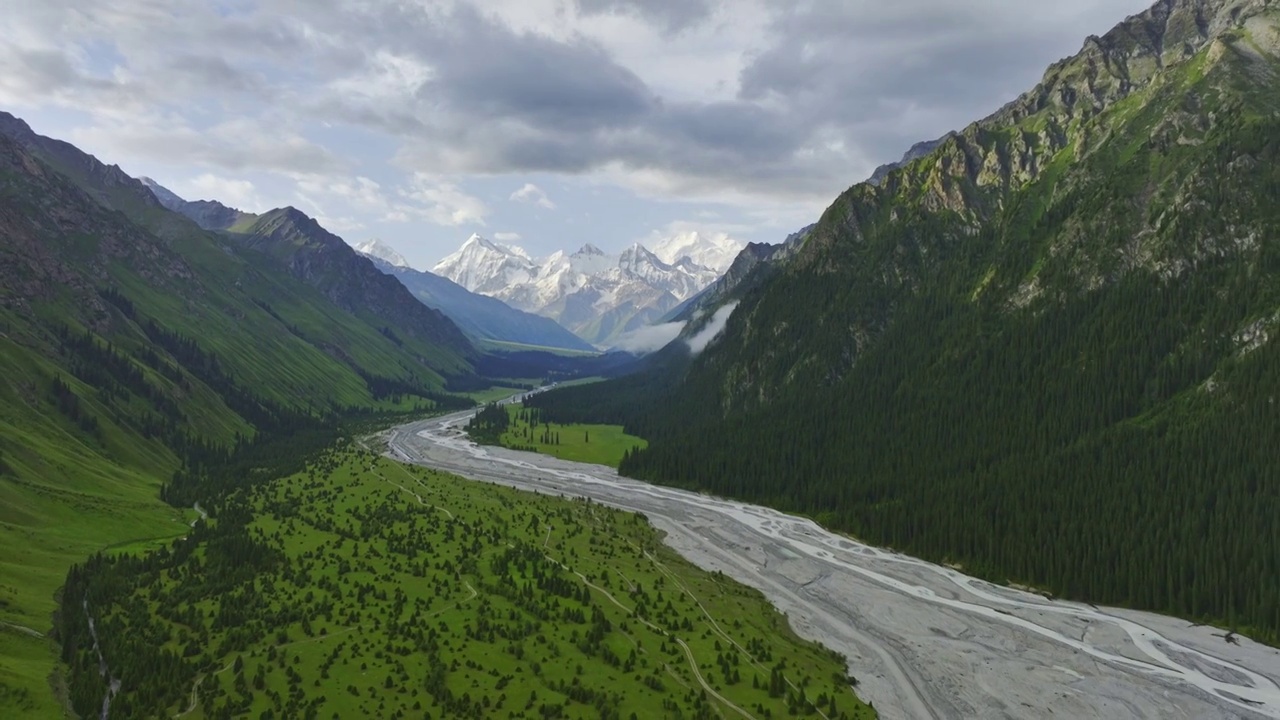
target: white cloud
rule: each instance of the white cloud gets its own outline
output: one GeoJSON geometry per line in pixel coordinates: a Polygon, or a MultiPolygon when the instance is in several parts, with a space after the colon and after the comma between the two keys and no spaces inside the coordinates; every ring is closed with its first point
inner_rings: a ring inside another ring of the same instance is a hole
{"type": "Polygon", "coordinates": [[[120,119],[110,118],[73,132],[70,139],[77,144],[110,157],[135,158],[172,165],[185,165],[241,172],[255,170],[307,175],[340,173],[347,164],[327,149],[305,138],[297,131],[282,124],[272,124],[259,119],[245,117],[230,119],[206,129],[198,129],[186,123],[183,118],[166,113],[147,112],[120,119]]]}
{"type": "MultiPolygon", "coordinates": [[[[650,201],[718,206],[729,224],[718,230],[755,239],[776,239],[816,218],[836,194],[909,146],[979,118],[1034,84],[1046,65],[1153,0],[939,0],[786,2],[782,0],[428,0],[417,2],[209,0],[0,0],[6,21],[0,55],[0,104],[43,119],[58,116],[60,134],[106,160],[167,177],[253,178],[258,198],[308,198],[310,210],[346,226],[391,224],[422,236],[426,226],[504,225],[507,190],[530,177],[556,179],[554,202],[532,182],[510,194],[513,201],[556,210],[554,227],[520,226],[529,236],[553,236],[563,228],[608,234],[620,214],[651,211],[650,201]],[[566,175],[623,189],[616,206],[583,218],[581,196],[566,175]]],[[[254,196],[248,188],[208,183],[227,203],[254,196]]],[[[664,217],[696,217],[700,207],[675,208],[664,217]]]]}
{"type": "Polygon", "coordinates": [[[730,317],[739,304],[735,302],[721,307],[714,313],[705,327],[685,341],[691,352],[696,355],[704,351],[723,331],[730,317]]]}
{"type": "Polygon", "coordinates": [[[675,322],[638,328],[625,334],[616,341],[613,349],[635,353],[649,353],[660,349],[676,339],[686,323],[675,322]]]}
{"type": "Polygon", "coordinates": [[[409,188],[401,191],[402,196],[419,204],[413,211],[418,216],[435,224],[445,226],[459,226],[467,224],[485,225],[485,217],[489,210],[482,201],[466,193],[453,183],[439,179],[424,173],[415,173],[409,188]]]}
{"type": "Polygon", "coordinates": [[[210,173],[204,173],[196,177],[175,184],[172,189],[181,197],[192,200],[203,199],[216,200],[232,207],[250,212],[260,212],[266,209],[259,198],[256,187],[251,181],[224,177],[210,173]]]}
{"type": "Polygon", "coordinates": [[[535,204],[546,209],[555,209],[556,206],[542,189],[533,183],[527,183],[511,194],[509,199],[514,202],[521,202],[535,204]]]}
{"type": "Polygon", "coordinates": [[[498,232],[494,234],[494,239],[500,242],[515,242],[521,240],[522,236],[518,233],[514,232],[498,232]]]}

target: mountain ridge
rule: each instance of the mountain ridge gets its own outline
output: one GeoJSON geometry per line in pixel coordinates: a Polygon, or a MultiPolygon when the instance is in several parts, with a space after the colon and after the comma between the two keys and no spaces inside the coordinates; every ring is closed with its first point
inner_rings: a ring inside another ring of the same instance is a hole
{"type": "MultiPolygon", "coordinates": [[[[561,251],[540,259],[531,258],[522,248],[496,243],[474,234],[456,251],[445,258],[432,269],[435,274],[445,277],[474,292],[495,297],[516,308],[551,318],[594,345],[606,345],[628,332],[657,321],[664,314],[713,282],[720,275],[715,270],[697,265],[685,254],[670,264],[638,242],[613,256],[588,243],[572,255],[561,251]]],[[[688,236],[666,248],[668,252],[694,249],[688,236]]],[[[713,254],[723,249],[720,245],[708,245],[706,251],[713,254]]]]}
{"type": "Polygon", "coordinates": [[[838,196],[794,256],[754,286],[710,306],[735,307],[722,332],[699,354],[667,348],[663,367],[586,391],[567,389],[532,399],[554,423],[608,417],[651,442],[621,464],[625,474],[808,513],[826,525],[999,582],[1021,583],[1071,598],[1169,612],[1280,642],[1280,614],[1268,599],[1280,593],[1266,578],[1280,565],[1280,544],[1270,541],[1273,461],[1268,453],[1280,426],[1270,404],[1280,391],[1280,212],[1273,201],[1280,189],[1280,16],[1275,3],[1258,0],[1163,0],[1050,67],[1036,88],[946,139],[931,152],[886,173],[878,184],[860,183],[838,196]]]}

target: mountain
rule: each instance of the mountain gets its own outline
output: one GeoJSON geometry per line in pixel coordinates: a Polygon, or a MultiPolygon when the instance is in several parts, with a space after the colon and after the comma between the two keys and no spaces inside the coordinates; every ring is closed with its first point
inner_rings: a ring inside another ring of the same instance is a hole
{"type": "Polygon", "coordinates": [[[7,627],[0,648],[0,692],[5,705],[35,718],[63,715],[52,697],[25,695],[13,688],[45,687],[59,661],[47,638],[10,630],[10,625],[46,632],[69,567],[108,547],[136,546],[138,538],[172,539],[189,530],[181,511],[199,500],[214,514],[216,498],[194,490],[212,467],[237,463],[234,482],[248,482],[334,441],[347,421],[471,403],[443,392],[446,381],[472,377],[469,347],[416,338],[415,320],[374,318],[365,309],[346,310],[272,261],[165,208],[144,184],[66,143],[37,135],[20,119],[0,113],[0,367],[0,544],[3,548],[0,620],[7,627]]]}
{"type": "Polygon", "coordinates": [[[687,321],[696,316],[705,315],[764,282],[767,278],[784,267],[787,262],[797,254],[801,246],[817,224],[806,227],[790,235],[781,243],[774,245],[763,243],[750,243],[740,251],[723,275],[705,289],[670,312],[662,321],[687,321]]]}
{"type": "Polygon", "coordinates": [[[889,173],[902,167],[933,152],[953,134],[950,133],[936,140],[918,142],[906,151],[899,161],[879,166],[867,181],[870,185],[878,185],[889,173]]]}
{"type": "Polygon", "coordinates": [[[139,177],[139,182],[152,192],[161,205],[170,210],[181,214],[191,219],[204,229],[223,230],[245,219],[250,215],[212,200],[187,201],[148,177],[139,177]]]}
{"type": "Polygon", "coordinates": [[[462,363],[474,358],[474,349],[459,328],[439,311],[423,305],[399,281],[382,273],[366,258],[358,254],[340,238],[324,229],[313,219],[292,207],[269,211],[261,216],[247,218],[226,231],[226,236],[248,248],[269,255],[286,267],[296,277],[318,289],[337,305],[373,323],[402,329],[404,341],[416,340],[455,350],[459,364],[441,367],[442,371],[457,373],[462,363]]]}
{"type": "Polygon", "coordinates": [[[410,266],[407,260],[393,248],[378,239],[371,239],[355,247],[355,251],[372,259],[379,260],[393,267],[400,268],[409,268],[410,266]]]}
{"type": "Polygon", "coordinates": [[[1266,0],[1162,0],[1049,68],[1037,86],[990,116],[944,138],[933,150],[839,196],[789,260],[758,283],[707,307],[730,312],[722,330],[696,355],[687,337],[668,348],[651,370],[584,390],[567,389],[534,397],[550,422],[607,417],[651,442],[621,464],[626,474],[806,512],[829,526],[1000,582],[1028,584],[1060,596],[1179,614],[1280,643],[1280,543],[1273,528],[1280,501],[1274,449],[1280,426],[1274,403],[1280,389],[1280,124],[1280,7],[1266,0]]]}
{"type": "Polygon", "coordinates": [[[378,257],[370,256],[375,266],[381,271],[396,278],[422,303],[441,312],[455,322],[462,330],[475,339],[583,351],[593,351],[592,346],[549,318],[518,310],[497,299],[475,293],[445,278],[403,266],[397,266],[378,257]]]}
{"type": "Polygon", "coordinates": [[[441,260],[433,269],[433,273],[449,279],[473,292],[494,296],[513,287],[531,283],[538,272],[538,266],[522,249],[492,242],[474,233],[457,251],[441,260]]]}
{"type": "MultiPolygon", "coordinates": [[[[558,252],[544,259],[533,259],[521,248],[494,243],[474,234],[455,252],[436,265],[433,272],[455,282],[471,291],[497,298],[516,308],[552,318],[588,342],[605,346],[623,334],[654,322],[682,301],[688,299],[713,282],[720,274],[714,269],[701,266],[685,255],[668,263],[638,243],[612,256],[589,244],[572,254],[558,252]]],[[[686,242],[669,247],[711,252],[718,244],[686,242]]]]}
{"type": "Polygon", "coordinates": [[[723,233],[708,237],[696,231],[674,234],[654,244],[652,248],[653,254],[668,264],[674,264],[685,257],[694,264],[724,273],[744,247],[742,242],[734,239],[723,233]]]}
{"type": "Polygon", "coordinates": [[[465,373],[465,367],[475,356],[475,350],[460,329],[440,311],[422,305],[403,285],[381,272],[366,258],[304,213],[292,207],[278,209],[259,215],[243,212],[214,201],[188,202],[149,179],[144,184],[165,207],[189,218],[206,230],[220,232],[222,237],[252,251],[252,256],[266,257],[297,278],[318,289],[332,302],[378,327],[398,327],[402,332],[395,337],[399,342],[410,341],[409,347],[445,376],[465,373]],[[452,350],[448,359],[427,351],[419,342],[452,350]]]}

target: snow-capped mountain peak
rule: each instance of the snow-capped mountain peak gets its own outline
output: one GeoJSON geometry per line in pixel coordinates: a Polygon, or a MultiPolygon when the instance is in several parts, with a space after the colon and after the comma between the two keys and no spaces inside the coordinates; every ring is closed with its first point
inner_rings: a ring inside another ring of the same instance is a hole
{"type": "Polygon", "coordinates": [[[537,274],[538,267],[522,249],[493,243],[477,234],[473,234],[458,251],[444,258],[433,268],[432,272],[447,278],[473,292],[490,295],[495,295],[511,285],[530,283],[537,274]]]}
{"type": "MultiPolygon", "coordinates": [[[[615,256],[589,243],[570,255],[563,250],[541,259],[533,259],[520,247],[500,245],[474,234],[454,253],[445,258],[432,270],[472,291],[495,297],[517,308],[553,318],[588,341],[597,344],[649,323],[714,282],[721,273],[700,263],[696,257],[678,255],[671,262],[638,242],[615,256]]],[[[695,250],[724,246],[685,241],[684,247],[695,250]]]]}
{"type": "Polygon", "coordinates": [[[674,265],[682,258],[688,258],[697,265],[723,273],[746,245],[724,233],[711,235],[693,231],[675,234],[652,245],[652,252],[665,262],[674,265]]]}
{"type": "Polygon", "coordinates": [[[374,238],[366,241],[355,247],[356,252],[379,259],[395,267],[408,268],[410,266],[407,260],[393,248],[379,239],[374,238]]]}

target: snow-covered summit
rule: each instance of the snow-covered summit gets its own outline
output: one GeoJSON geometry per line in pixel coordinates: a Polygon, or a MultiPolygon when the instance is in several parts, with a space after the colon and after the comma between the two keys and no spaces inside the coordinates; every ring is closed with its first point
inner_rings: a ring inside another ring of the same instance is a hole
{"type": "Polygon", "coordinates": [[[432,269],[433,273],[447,278],[473,292],[496,296],[506,288],[531,282],[537,274],[538,266],[523,249],[492,242],[477,234],[472,234],[459,250],[443,259],[432,269]]]}
{"type": "Polygon", "coordinates": [[[361,254],[379,259],[395,267],[407,268],[411,267],[407,260],[396,250],[381,240],[374,238],[366,241],[356,246],[355,250],[361,254]]]}
{"type": "Polygon", "coordinates": [[[694,230],[673,235],[653,244],[651,252],[666,263],[674,265],[678,264],[681,258],[687,258],[697,265],[714,270],[719,273],[725,272],[745,246],[743,242],[734,239],[724,233],[708,235],[694,230]]]}
{"type": "MultiPolygon", "coordinates": [[[[649,323],[714,282],[721,273],[690,256],[678,255],[671,262],[638,243],[614,256],[589,243],[570,255],[562,250],[544,258],[532,258],[521,247],[501,245],[474,234],[454,253],[440,261],[432,271],[473,291],[495,297],[516,308],[553,318],[588,341],[601,344],[623,333],[649,323]]],[[[684,241],[683,246],[705,258],[716,245],[692,239],[684,241]]]]}

